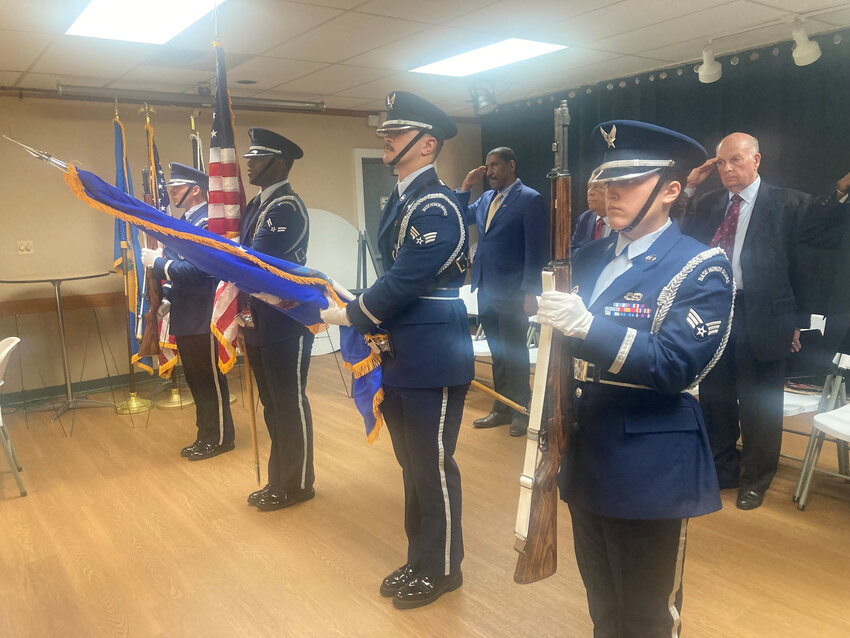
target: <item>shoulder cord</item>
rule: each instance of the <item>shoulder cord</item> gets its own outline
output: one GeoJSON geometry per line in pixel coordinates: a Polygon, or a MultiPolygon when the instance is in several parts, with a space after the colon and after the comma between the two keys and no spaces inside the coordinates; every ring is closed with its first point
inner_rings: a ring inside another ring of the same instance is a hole
{"type": "MultiPolygon", "coordinates": [[[[702,252],[691,259],[683,268],[662,290],[658,298],[656,314],[649,332],[654,335],[658,333],[674,301],[680,286],[690,273],[699,265],[712,257],[725,254],[721,248],[717,247],[702,252]]],[[[707,375],[721,357],[727,345],[731,330],[734,311],[734,300],[736,292],[733,285],[733,297],[726,329],[717,350],[707,365],[689,385],[686,389],[689,390],[697,386],[707,375]]]]}

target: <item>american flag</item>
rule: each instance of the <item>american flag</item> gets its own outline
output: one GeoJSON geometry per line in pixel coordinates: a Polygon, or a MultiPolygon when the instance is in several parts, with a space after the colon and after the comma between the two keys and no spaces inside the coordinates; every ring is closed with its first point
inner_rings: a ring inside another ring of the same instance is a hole
{"type": "MultiPolygon", "coordinates": [[[[152,205],[164,214],[168,214],[169,197],[167,191],[167,184],[154,138],[154,129],[149,120],[145,127],[148,143],[149,185],[152,196],[152,205]]],[[[170,314],[163,319],[159,320],[158,331],[160,348],[158,373],[161,378],[169,378],[177,361],[177,350],[176,339],[170,332],[170,314]]],[[[171,285],[163,283],[163,292],[171,285]]]]}
{"type": "MultiPolygon", "coordinates": [[[[234,123],[227,83],[224,51],[219,43],[214,43],[217,65],[213,119],[210,146],[209,175],[209,213],[208,230],[232,239],[238,239],[241,216],[246,206],[246,200],[234,138],[234,123]]],[[[236,360],[235,340],[239,329],[235,320],[237,312],[237,289],[232,283],[220,282],[215,298],[211,329],[218,342],[218,364],[223,373],[229,372],[236,360]]]]}

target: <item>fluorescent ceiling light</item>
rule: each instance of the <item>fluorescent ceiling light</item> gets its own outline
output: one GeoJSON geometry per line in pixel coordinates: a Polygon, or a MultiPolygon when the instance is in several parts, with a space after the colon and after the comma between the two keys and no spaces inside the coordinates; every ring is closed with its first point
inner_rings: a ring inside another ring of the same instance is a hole
{"type": "Polygon", "coordinates": [[[226,0],[174,0],[146,0],[142,2],[135,0],[92,0],[65,33],[71,35],[154,44],[164,44],[191,25],[210,12],[213,6],[223,4],[226,0]]]}
{"type": "Polygon", "coordinates": [[[412,72],[463,77],[567,48],[565,46],[534,41],[515,38],[512,38],[489,45],[436,62],[413,69],[412,72]]]}

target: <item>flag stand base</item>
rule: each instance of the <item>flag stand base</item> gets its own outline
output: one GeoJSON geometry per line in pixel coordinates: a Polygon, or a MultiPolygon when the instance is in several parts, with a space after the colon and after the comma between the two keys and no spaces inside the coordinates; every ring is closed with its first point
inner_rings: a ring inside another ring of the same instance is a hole
{"type": "Polygon", "coordinates": [[[115,409],[117,414],[124,415],[150,411],[152,404],[151,400],[139,398],[136,393],[130,393],[128,400],[116,404],[115,409]]]}
{"type": "Polygon", "coordinates": [[[160,399],[155,402],[155,406],[160,409],[178,409],[194,405],[195,402],[191,394],[183,396],[178,388],[172,388],[169,395],[166,398],[160,399]]]}

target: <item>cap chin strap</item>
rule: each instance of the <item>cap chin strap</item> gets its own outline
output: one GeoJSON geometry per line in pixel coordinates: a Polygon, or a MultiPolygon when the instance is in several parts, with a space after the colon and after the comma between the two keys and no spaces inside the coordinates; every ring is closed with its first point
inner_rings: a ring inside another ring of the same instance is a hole
{"type": "Polygon", "coordinates": [[[189,194],[192,190],[194,188],[195,184],[190,184],[189,187],[184,194],[180,200],[179,203],[176,204],[176,208],[182,208],[182,206],[184,202],[189,195],[189,194]]]}
{"type": "Polygon", "coordinates": [[[392,167],[395,166],[410,149],[426,134],[426,130],[420,130],[416,136],[408,143],[406,147],[399,152],[387,165],[392,167]]]}
{"type": "Polygon", "coordinates": [[[635,229],[642,221],[648,212],[652,204],[657,197],[663,185],[667,169],[663,168],[660,172],[658,181],[652,191],[641,210],[627,227],[624,228],[619,232],[624,233],[628,233],[635,229]]]}

